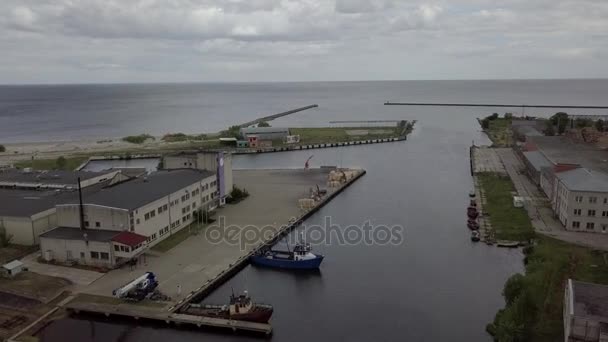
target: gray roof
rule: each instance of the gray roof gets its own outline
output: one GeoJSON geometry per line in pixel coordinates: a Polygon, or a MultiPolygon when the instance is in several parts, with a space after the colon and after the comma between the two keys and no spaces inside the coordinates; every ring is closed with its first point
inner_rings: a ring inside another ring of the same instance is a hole
{"type": "Polygon", "coordinates": [[[19,217],[29,217],[35,214],[54,208],[56,204],[72,202],[77,201],[78,196],[77,191],[61,191],[47,190],[43,191],[33,190],[9,189],[4,189],[0,188],[0,212],[0,216],[19,217]]]}
{"type": "Polygon", "coordinates": [[[534,136],[528,138],[531,142],[537,146],[540,151],[544,154],[547,159],[556,164],[578,164],[588,169],[602,171],[608,173],[608,152],[590,144],[576,143],[566,137],[560,136],[548,136],[538,137],[534,136]]]}
{"type": "Polygon", "coordinates": [[[530,126],[522,125],[518,126],[513,126],[513,128],[512,129],[516,131],[520,134],[526,136],[545,136],[541,132],[534,127],[530,126]]]}
{"type": "Polygon", "coordinates": [[[574,311],[574,315],[586,317],[603,317],[605,320],[608,319],[608,286],[604,285],[582,282],[572,280],[574,311]]]}
{"type": "Polygon", "coordinates": [[[601,172],[594,172],[584,168],[578,168],[572,170],[555,173],[555,176],[564,183],[569,190],[589,192],[608,192],[608,175],[601,172]]]}
{"type": "Polygon", "coordinates": [[[87,204],[94,204],[111,207],[133,210],[166,196],[188,186],[204,179],[215,175],[215,173],[203,170],[187,169],[176,169],[174,170],[164,170],[153,172],[147,176],[134,179],[109,187],[103,189],[88,196],[83,196],[83,202],[87,204]]]}
{"type": "Polygon", "coordinates": [[[40,235],[40,237],[47,238],[65,240],[84,240],[84,234],[86,233],[87,240],[91,241],[106,242],[111,241],[112,238],[122,232],[119,231],[106,230],[94,229],[86,229],[82,230],[78,228],[64,227],[58,227],[40,235]]]}
{"type": "Polygon", "coordinates": [[[551,167],[554,165],[539,151],[530,151],[526,152],[523,152],[524,157],[529,161],[536,171],[540,172],[543,167],[551,167]]]}
{"type": "Polygon", "coordinates": [[[110,173],[110,171],[95,172],[83,171],[63,171],[59,170],[41,171],[36,171],[26,172],[23,170],[13,168],[0,171],[0,182],[15,183],[53,184],[58,185],[68,185],[77,186],[79,176],[83,180],[85,180],[110,173]]]}
{"type": "Polygon", "coordinates": [[[3,268],[8,269],[6,270],[11,270],[24,265],[23,262],[22,262],[18,260],[14,260],[10,262],[3,265],[3,268]]]}

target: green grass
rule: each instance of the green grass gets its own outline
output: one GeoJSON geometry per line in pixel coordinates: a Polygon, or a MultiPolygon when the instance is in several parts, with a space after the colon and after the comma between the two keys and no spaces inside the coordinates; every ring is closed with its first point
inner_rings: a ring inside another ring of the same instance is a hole
{"type": "Polygon", "coordinates": [[[332,127],[310,128],[290,128],[290,133],[293,135],[300,135],[301,144],[326,143],[351,141],[358,140],[377,139],[384,138],[397,137],[399,134],[397,126],[384,126],[382,127],[332,127]],[[348,133],[348,131],[369,131],[369,134],[353,135],[348,133]],[[385,132],[378,132],[380,131],[387,131],[385,132]]]}
{"type": "Polygon", "coordinates": [[[184,133],[171,133],[163,136],[161,140],[167,142],[177,142],[192,141],[190,140],[197,141],[201,141],[206,139],[208,137],[204,134],[192,135],[188,135],[184,133]]]}
{"type": "Polygon", "coordinates": [[[31,167],[35,170],[74,170],[83,163],[88,160],[89,156],[75,156],[73,157],[67,157],[65,165],[61,168],[58,167],[57,159],[37,159],[17,162],[15,165],[16,167],[21,168],[31,167]]]}
{"type": "Polygon", "coordinates": [[[151,139],[153,140],[154,138],[152,135],[148,134],[141,134],[139,135],[128,136],[121,139],[123,140],[123,141],[135,144],[143,144],[146,140],[151,139]]]}
{"type": "Polygon", "coordinates": [[[489,121],[489,127],[485,131],[488,136],[493,143],[494,146],[499,147],[506,147],[511,145],[513,141],[512,133],[511,128],[511,119],[497,118],[489,121]]]}
{"type": "Polygon", "coordinates": [[[513,205],[513,197],[514,187],[508,176],[503,176],[493,173],[482,173],[477,176],[485,193],[487,202],[483,208],[484,212],[489,215],[490,222],[496,233],[496,238],[500,240],[525,241],[534,237],[534,230],[527,212],[524,208],[515,208],[513,205]]]}
{"type": "Polygon", "coordinates": [[[189,226],[184,227],[180,230],[178,232],[174,233],[167,238],[152,247],[151,249],[158,252],[166,252],[170,250],[178,245],[189,237],[193,234],[200,232],[205,226],[205,225],[200,226],[194,223],[189,226]]]}
{"type": "Polygon", "coordinates": [[[522,278],[520,289],[517,294],[506,307],[497,314],[494,323],[488,326],[488,330],[493,332],[498,341],[554,341],[563,340],[563,322],[562,317],[564,288],[568,278],[581,281],[603,284],[608,284],[608,266],[605,260],[606,253],[574,245],[546,237],[540,237],[537,245],[529,249],[527,256],[526,275],[522,278]]]}

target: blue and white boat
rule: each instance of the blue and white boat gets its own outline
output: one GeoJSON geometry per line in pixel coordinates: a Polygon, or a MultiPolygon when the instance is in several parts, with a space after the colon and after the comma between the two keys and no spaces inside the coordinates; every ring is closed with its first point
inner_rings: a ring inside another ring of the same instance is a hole
{"type": "Polygon", "coordinates": [[[294,248],[293,251],[272,250],[272,249],[260,251],[261,252],[250,257],[251,262],[256,265],[263,266],[286,269],[318,269],[324,258],[324,255],[315,254],[311,253],[312,249],[311,244],[299,242],[294,248]]]}

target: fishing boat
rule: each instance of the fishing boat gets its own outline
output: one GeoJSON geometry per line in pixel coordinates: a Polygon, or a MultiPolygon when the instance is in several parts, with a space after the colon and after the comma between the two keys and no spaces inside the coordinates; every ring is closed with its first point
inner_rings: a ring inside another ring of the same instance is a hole
{"type": "Polygon", "coordinates": [[[471,219],[475,219],[478,217],[479,213],[475,207],[469,206],[467,209],[467,216],[471,219]]]}
{"type": "Polygon", "coordinates": [[[299,269],[303,270],[318,269],[324,258],[324,255],[313,254],[311,245],[302,240],[296,244],[292,251],[277,250],[269,249],[263,250],[256,254],[250,257],[251,262],[255,265],[263,266],[286,269],[299,269]]]}
{"type": "Polygon", "coordinates": [[[268,323],[273,313],[273,308],[271,305],[254,303],[246,291],[241,295],[235,296],[233,292],[230,297],[230,303],[227,305],[214,305],[188,304],[185,309],[185,313],[193,315],[215,318],[245,321],[260,323],[268,323]]]}
{"type": "Polygon", "coordinates": [[[472,230],[479,230],[479,225],[476,221],[472,220],[469,220],[467,223],[467,227],[472,230]]]}

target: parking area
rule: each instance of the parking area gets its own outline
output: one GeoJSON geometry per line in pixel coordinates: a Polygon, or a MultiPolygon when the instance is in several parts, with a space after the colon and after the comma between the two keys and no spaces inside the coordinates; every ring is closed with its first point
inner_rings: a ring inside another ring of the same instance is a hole
{"type": "Polygon", "coordinates": [[[505,149],[492,148],[484,146],[479,147],[475,147],[473,150],[474,155],[473,170],[474,173],[488,172],[492,172],[497,173],[506,174],[506,171],[500,158],[497,153],[497,151],[505,149]]]}

